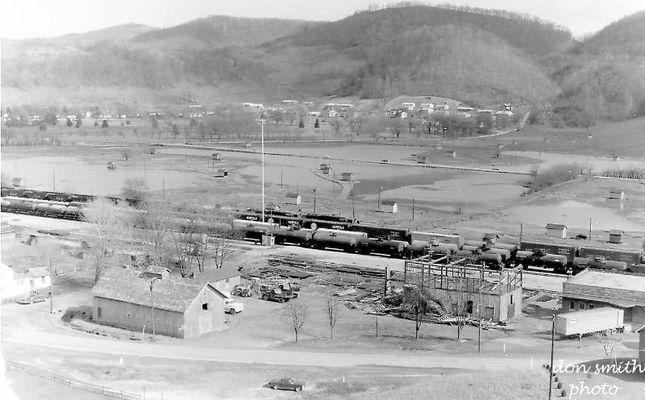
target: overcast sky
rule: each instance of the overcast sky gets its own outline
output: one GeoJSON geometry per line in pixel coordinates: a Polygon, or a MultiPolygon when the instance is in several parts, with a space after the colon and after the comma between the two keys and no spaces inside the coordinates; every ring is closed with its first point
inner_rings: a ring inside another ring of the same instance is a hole
{"type": "MultiPolygon", "coordinates": [[[[355,11],[364,9],[371,4],[392,4],[398,1],[360,0],[15,0],[5,1],[0,11],[0,37],[13,39],[56,36],[71,33],[80,33],[131,22],[158,27],[167,27],[210,15],[224,15],[260,18],[279,18],[333,21],[349,16],[355,11]]],[[[426,4],[454,4],[488,8],[494,8],[530,14],[569,28],[575,36],[594,32],[614,21],[645,8],[643,0],[425,0],[426,4]]]]}

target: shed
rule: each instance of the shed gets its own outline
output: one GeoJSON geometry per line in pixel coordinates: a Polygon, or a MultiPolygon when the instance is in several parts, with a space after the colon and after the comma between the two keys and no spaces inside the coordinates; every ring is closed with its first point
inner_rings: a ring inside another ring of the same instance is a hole
{"type": "Polygon", "coordinates": [[[611,243],[620,244],[623,242],[623,238],[624,232],[623,230],[610,230],[609,233],[609,242],[611,243]]]}
{"type": "Polygon", "coordinates": [[[624,318],[626,322],[645,324],[645,276],[621,274],[587,269],[572,277],[563,283],[562,304],[563,311],[573,311],[591,309],[606,306],[618,307],[624,310],[624,318]]]}
{"type": "Polygon", "coordinates": [[[302,201],[302,196],[297,193],[287,193],[285,197],[286,197],[285,203],[290,204],[300,205],[302,201]]]}
{"type": "Polygon", "coordinates": [[[152,265],[145,270],[141,273],[140,278],[150,278],[165,279],[169,277],[171,273],[170,269],[163,267],[152,265]]]}
{"type": "Polygon", "coordinates": [[[396,202],[392,200],[382,200],[381,203],[384,212],[398,213],[398,206],[396,202]]]}
{"type": "Polygon", "coordinates": [[[320,171],[324,174],[330,174],[334,171],[333,170],[330,164],[324,163],[322,164],[320,164],[320,171]]]}
{"type": "Polygon", "coordinates": [[[567,226],[562,224],[556,224],[548,223],[546,226],[546,236],[552,237],[563,238],[563,239],[567,237],[567,226]]]}
{"type": "Polygon", "coordinates": [[[611,199],[615,199],[624,200],[625,196],[625,194],[623,190],[611,190],[610,193],[609,198],[611,199]]]}
{"type": "Polygon", "coordinates": [[[221,160],[221,156],[220,153],[216,152],[212,154],[211,159],[214,161],[219,161],[221,160]]]}
{"type": "Polygon", "coordinates": [[[352,181],[353,179],[353,172],[342,172],[341,175],[341,181],[352,181]]]}
{"type": "Polygon", "coordinates": [[[107,164],[107,169],[116,169],[116,165],[114,161],[109,161],[107,164]]]}
{"type": "Polygon", "coordinates": [[[224,330],[224,300],[226,296],[211,284],[171,276],[166,279],[157,280],[140,277],[136,272],[125,269],[107,268],[102,273],[92,291],[93,297],[93,320],[98,323],[127,329],[137,332],[153,332],[152,326],[154,320],[154,333],[181,338],[192,338],[211,332],[224,330]]]}
{"type": "Polygon", "coordinates": [[[217,178],[221,178],[228,177],[228,175],[229,171],[227,169],[223,168],[219,168],[216,173],[215,176],[217,178]]]}

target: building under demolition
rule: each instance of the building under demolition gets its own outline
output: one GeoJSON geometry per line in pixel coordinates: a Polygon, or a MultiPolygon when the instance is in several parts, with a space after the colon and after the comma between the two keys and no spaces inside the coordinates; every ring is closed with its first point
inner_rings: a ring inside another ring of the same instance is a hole
{"type": "Polygon", "coordinates": [[[450,312],[457,315],[466,315],[477,317],[480,311],[482,319],[496,321],[505,321],[521,314],[522,267],[506,268],[499,270],[492,270],[480,265],[469,264],[462,260],[448,263],[446,257],[437,258],[433,259],[431,254],[405,262],[404,279],[405,283],[416,287],[441,304],[450,312]]]}

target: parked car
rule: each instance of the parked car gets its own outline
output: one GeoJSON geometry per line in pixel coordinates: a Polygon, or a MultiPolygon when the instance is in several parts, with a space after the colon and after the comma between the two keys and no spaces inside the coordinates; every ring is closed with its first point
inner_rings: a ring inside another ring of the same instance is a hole
{"type": "Polygon", "coordinates": [[[277,379],[271,380],[267,382],[266,386],[274,390],[291,390],[297,392],[301,391],[304,387],[304,383],[299,383],[290,378],[283,378],[281,379],[277,379]]]}
{"type": "Polygon", "coordinates": [[[17,302],[19,304],[24,304],[24,305],[43,302],[47,299],[46,298],[42,296],[36,291],[32,291],[29,295],[27,295],[23,298],[18,299],[17,302]]]}
{"type": "Polygon", "coordinates": [[[226,298],[228,299],[225,299],[225,312],[230,314],[234,314],[242,312],[244,310],[244,306],[242,303],[238,302],[233,299],[230,298],[226,298]]]}

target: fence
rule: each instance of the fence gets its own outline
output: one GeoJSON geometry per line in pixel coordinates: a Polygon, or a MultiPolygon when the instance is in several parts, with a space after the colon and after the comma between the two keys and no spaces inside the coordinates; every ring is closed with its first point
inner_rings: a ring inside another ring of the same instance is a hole
{"type": "Polygon", "coordinates": [[[55,373],[19,363],[8,361],[6,365],[8,368],[22,371],[26,373],[55,381],[66,385],[73,388],[95,393],[108,397],[130,400],[142,400],[142,396],[139,394],[114,389],[103,386],[91,384],[72,379],[55,373]]]}

